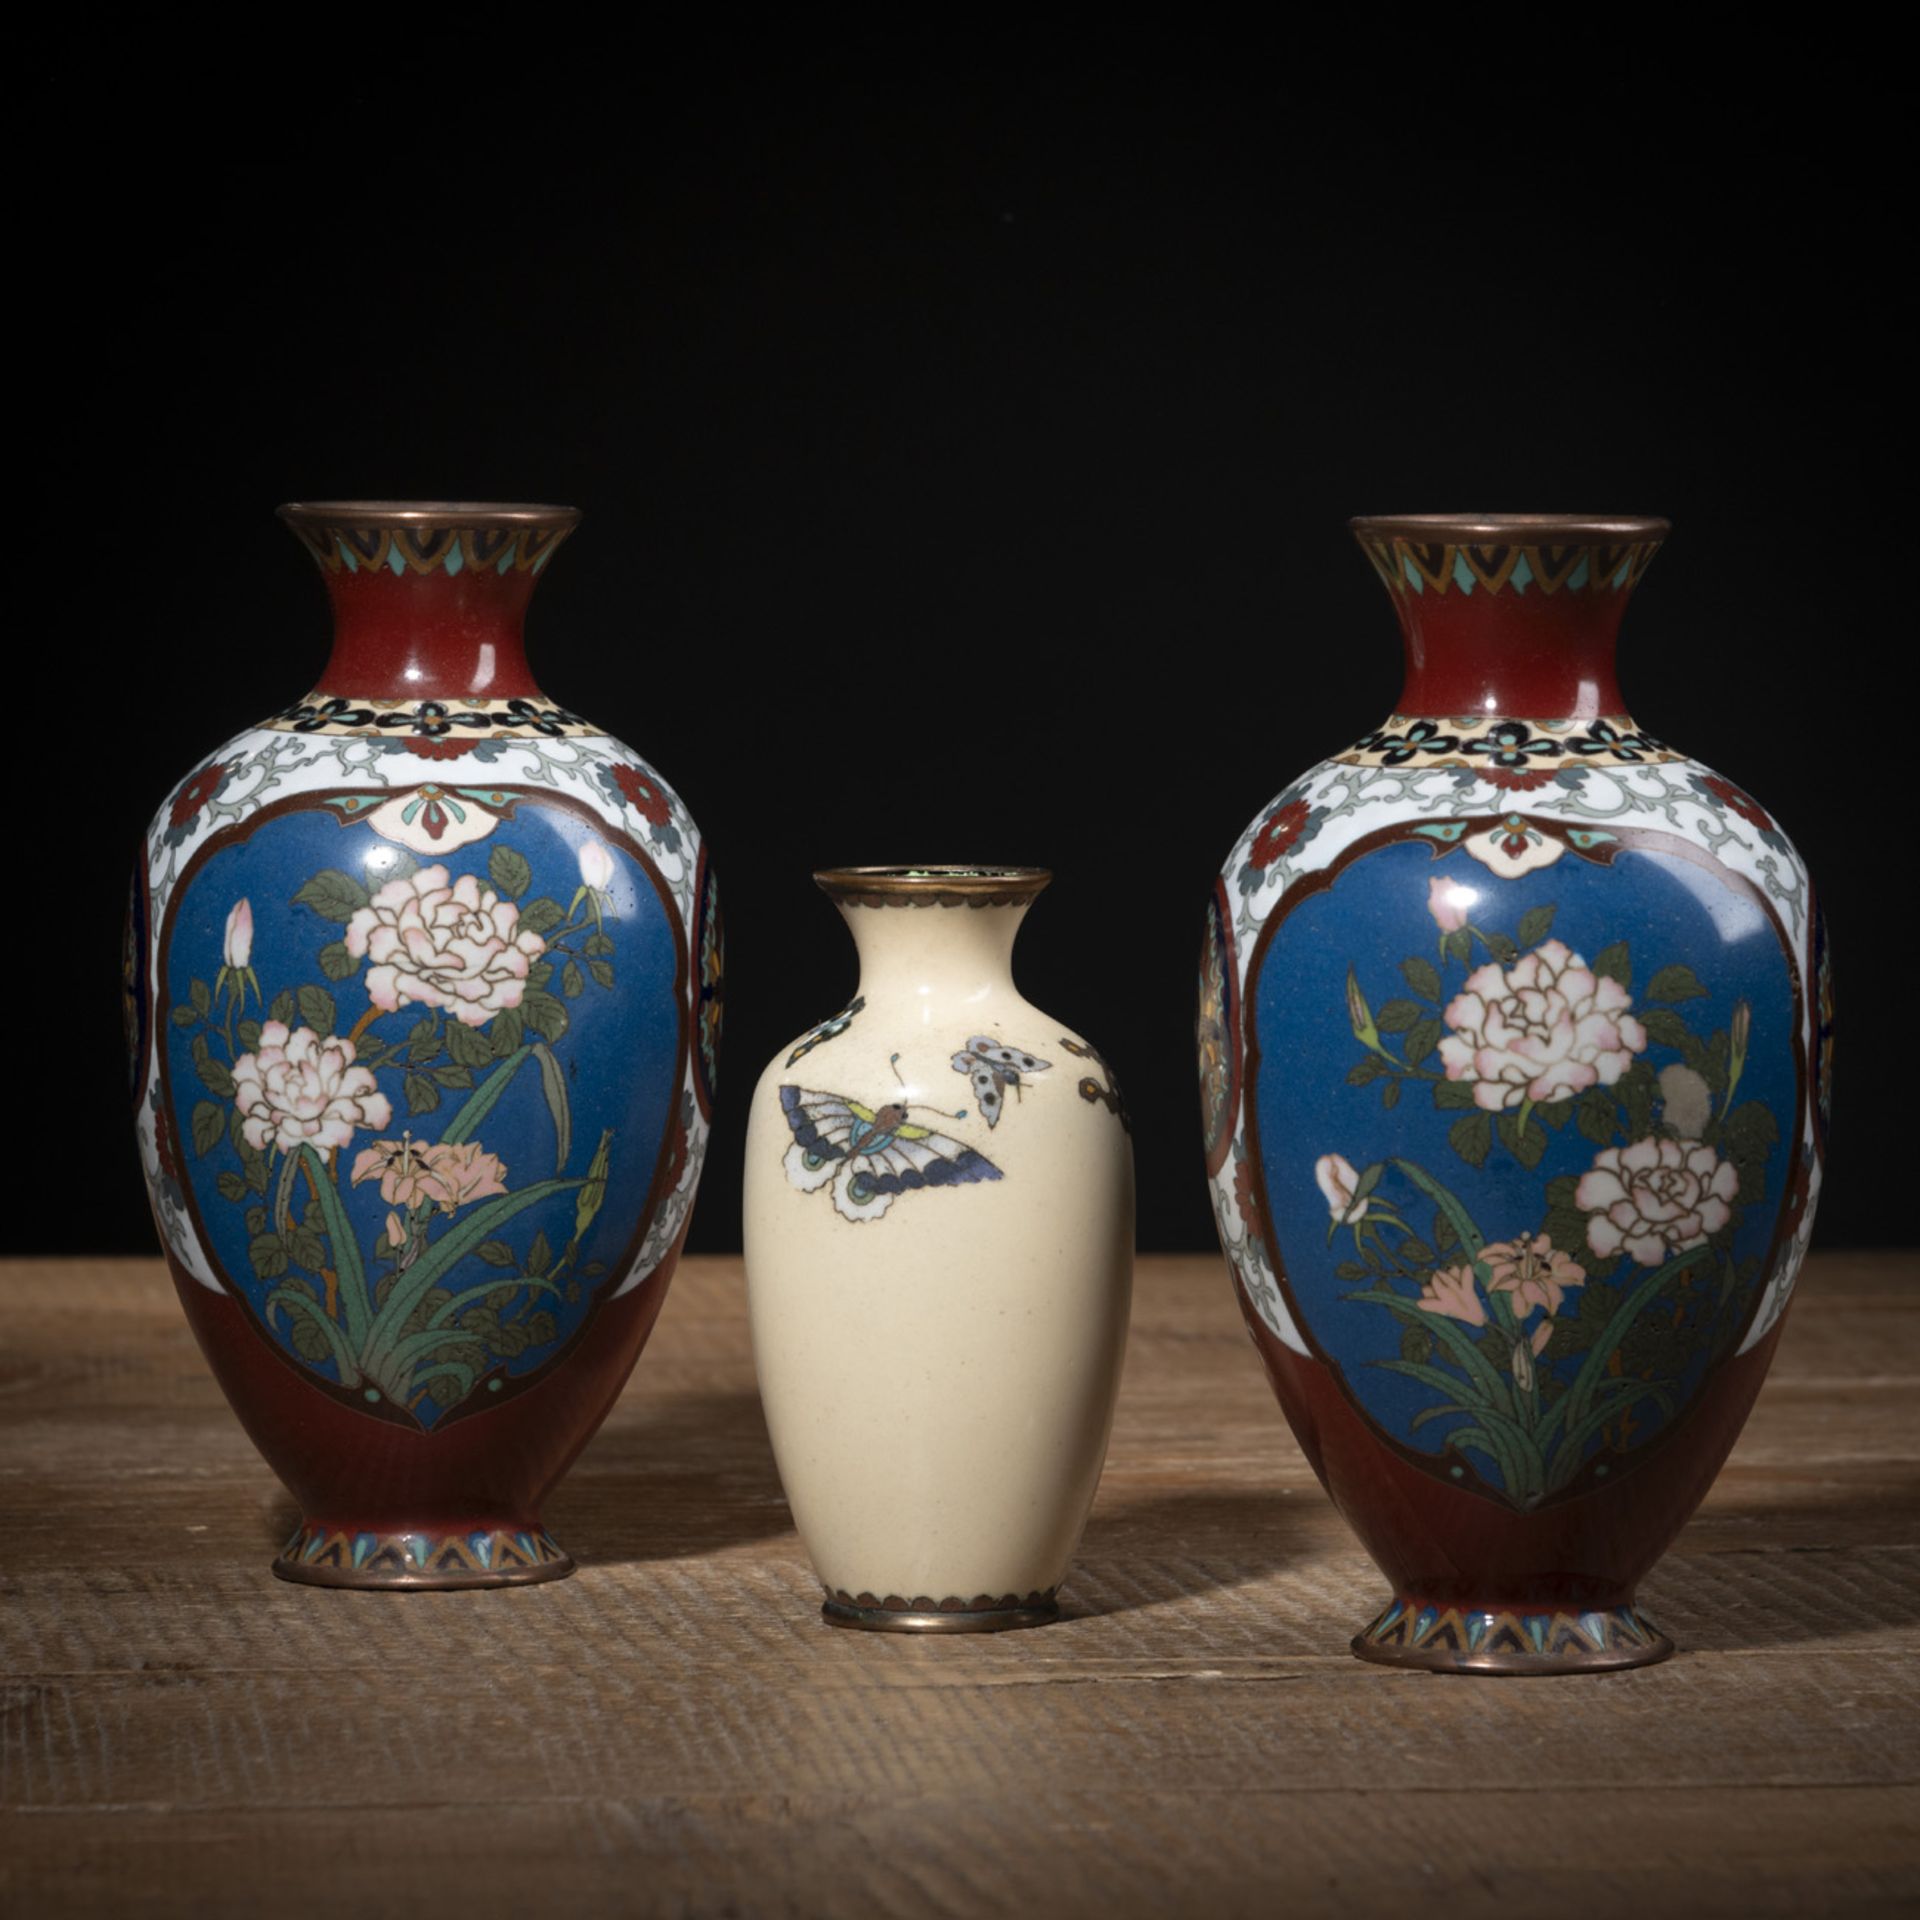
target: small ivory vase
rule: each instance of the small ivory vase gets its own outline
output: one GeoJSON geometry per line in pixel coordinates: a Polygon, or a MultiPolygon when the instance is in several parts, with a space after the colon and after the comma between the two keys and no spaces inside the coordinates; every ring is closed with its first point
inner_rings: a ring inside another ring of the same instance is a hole
{"type": "Polygon", "coordinates": [[[1118,1385],[1131,1300],[1134,1197],[1129,1121],[1111,1072],[1089,1043],[1021,998],[1011,979],[1011,948],[1026,911],[1051,876],[1038,870],[853,868],[815,876],[846,918],[862,963],[859,990],[848,1006],[781,1049],[760,1079],[749,1114],[743,1228],[753,1344],[772,1445],[796,1523],[827,1593],[824,1616],[835,1625],[893,1631],[992,1631],[1048,1622],[1097,1489],[1118,1385]]]}

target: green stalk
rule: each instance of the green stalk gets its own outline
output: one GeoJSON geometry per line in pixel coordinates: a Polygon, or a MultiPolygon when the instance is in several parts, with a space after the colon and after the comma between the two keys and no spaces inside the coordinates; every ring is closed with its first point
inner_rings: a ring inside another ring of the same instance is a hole
{"type": "Polygon", "coordinates": [[[369,1328],[370,1302],[361,1254],[339,1196],[318,1153],[308,1144],[298,1150],[305,1158],[310,1185],[322,1215],[333,1257],[349,1343],[364,1356],[369,1328]]]}
{"type": "Polygon", "coordinates": [[[441,1139],[444,1144],[462,1144],[473,1135],[505,1092],[514,1073],[532,1050],[532,1043],[523,1043],[501,1061],[471,1094],[443,1131],[441,1139]]]}
{"type": "Polygon", "coordinates": [[[1628,1295],[1610,1319],[1602,1335],[1590,1351],[1569,1392],[1568,1420],[1584,1417],[1613,1352],[1622,1343],[1637,1318],[1666,1285],[1688,1267],[1709,1254],[1705,1245],[1686,1250],[1646,1276],[1628,1295]]]}
{"type": "Polygon", "coordinates": [[[338,1326],[321,1308],[319,1304],[297,1288],[282,1286],[268,1295],[264,1305],[270,1310],[277,1303],[303,1312],[322,1330],[333,1349],[342,1386],[356,1386],[361,1376],[360,1370],[345,1342],[338,1326]]]}

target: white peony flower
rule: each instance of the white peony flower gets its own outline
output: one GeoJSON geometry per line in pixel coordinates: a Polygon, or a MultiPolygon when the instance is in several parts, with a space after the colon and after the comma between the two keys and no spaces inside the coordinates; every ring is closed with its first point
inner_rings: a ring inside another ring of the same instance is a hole
{"type": "Polygon", "coordinates": [[[1369,1206],[1367,1199],[1354,1199],[1359,1177],[1355,1168],[1342,1155],[1331,1154],[1320,1157],[1315,1164],[1315,1177],[1336,1224],[1355,1224],[1366,1216],[1369,1206]]]}
{"type": "Polygon", "coordinates": [[[1739,1186],[1736,1170],[1709,1146],[1694,1140],[1650,1138],[1600,1152],[1575,1189],[1576,1206],[1588,1214],[1587,1241],[1593,1252],[1608,1259],[1624,1249],[1640,1266],[1660,1266],[1675,1254],[1700,1245],[1728,1223],[1739,1186]]]}
{"type": "Polygon", "coordinates": [[[546,950],[540,935],[519,928],[519,908],[469,874],[450,884],[446,866],[433,865],[387,883],[350,920],[343,940],[351,956],[372,960],[365,979],[372,1003],[386,1012],[410,1003],[445,1009],[463,1024],[476,1027],[521,1003],[530,964],[546,950]]]}
{"type": "Polygon", "coordinates": [[[1443,1013],[1450,1031],[1438,1047],[1449,1080],[1473,1084],[1476,1106],[1489,1111],[1564,1099],[1596,1084],[1612,1086],[1648,1043],[1644,1027],[1630,1015],[1631,996],[1615,979],[1597,975],[1561,941],[1551,940],[1521,957],[1509,970],[1491,962],[1475,970],[1443,1013]]]}
{"type": "Polygon", "coordinates": [[[229,971],[243,973],[249,966],[253,932],[253,920],[249,900],[244,897],[235,902],[226,920],[223,941],[223,964],[229,971]]]}
{"type": "Polygon", "coordinates": [[[235,1061],[232,1072],[244,1139],[258,1152],[274,1147],[290,1151],[309,1144],[322,1154],[345,1145],[357,1128],[380,1129],[391,1125],[391,1102],[378,1088],[373,1071],[355,1064],[355,1043],[342,1037],[322,1038],[307,1025],[292,1029],[271,1019],[262,1026],[258,1047],[235,1061]]]}

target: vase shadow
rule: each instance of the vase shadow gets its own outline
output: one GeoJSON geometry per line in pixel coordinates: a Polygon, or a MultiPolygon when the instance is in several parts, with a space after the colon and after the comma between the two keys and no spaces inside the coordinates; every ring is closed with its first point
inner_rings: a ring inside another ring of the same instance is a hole
{"type": "Polygon", "coordinates": [[[739,1546],[789,1533],[793,1525],[772,1455],[757,1390],[749,1389],[641,1397],[640,1405],[604,1426],[546,1502],[544,1516],[551,1531],[583,1564],[670,1560],[739,1546]]]}
{"type": "Polygon", "coordinates": [[[1199,1489],[1104,1497],[1097,1503],[1061,1595],[1063,1620],[1114,1615],[1174,1602],[1200,1591],[1226,1591],[1249,1585],[1314,1556],[1325,1530],[1323,1518],[1270,1491],[1199,1489]]]}
{"type": "Polygon", "coordinates": [[[1920,1625],[1920,1472],[1876,1472],[1869,1483],[1837,1490],[1824,1480],[1797,1499],[1789,1492],[1716,1500],[1703,1510],[1648,1576],[1642,1591],[1648,1610],[1686,1651],[1715,1652],[1838,1645],[1920,1625]]]}

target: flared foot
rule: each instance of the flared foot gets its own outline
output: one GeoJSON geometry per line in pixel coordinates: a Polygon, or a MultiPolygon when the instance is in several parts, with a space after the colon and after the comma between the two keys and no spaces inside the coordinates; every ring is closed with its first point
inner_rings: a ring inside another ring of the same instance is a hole
{"type": "Polygon", "coordinates": [[[301,1523],[273,1563],[273,1572],[283,1580],[312,1585],[375,1591],[453,1590],[523,1585],[565,1577],[574,1570],[574,1561],[541,1526],[480,1528],[448,1532],[397,1532],[301,1523]]]}
{"type": "Polygon", "coordinates": [[[1599,1610],[1553,1609],[1538,1611],[1437,1606],[1403,1599],[1392,1602],[1351,1644],[1353,1653],[1364,1660],[1436,1672],[1516,1676],[1604,1672],[1654,1664],[1672,1655],[1675,1645],[1631,1605],[1599,1610]]]}
{"type": "Polygon", "coordinates": [[[1052,1590],[1020,1596],[933,1599],[925,1596],[909,1599],[832,1591],[822,1607],[822,1615],[830,1625],[857,1630],[909,1633],[972,1633],[995,1632],[1046,1625],[1059,1618],[1059,1608],[1052,1590]]]}

